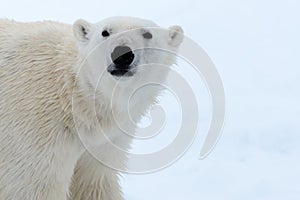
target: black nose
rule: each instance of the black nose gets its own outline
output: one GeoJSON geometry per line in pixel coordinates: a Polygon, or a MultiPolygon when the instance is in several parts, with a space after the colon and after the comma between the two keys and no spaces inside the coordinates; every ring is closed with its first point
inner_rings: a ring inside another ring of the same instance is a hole
{"type": "Polygon", "coordinates": [[[133,62],[134,58],[134,54],[131,49],[127,46],[117,46],[113,51],[111,54],[111,58],[114,64],[118,66],[116,67],[123,67],[121,66],[128,68],[129,65],[133,62]]]}

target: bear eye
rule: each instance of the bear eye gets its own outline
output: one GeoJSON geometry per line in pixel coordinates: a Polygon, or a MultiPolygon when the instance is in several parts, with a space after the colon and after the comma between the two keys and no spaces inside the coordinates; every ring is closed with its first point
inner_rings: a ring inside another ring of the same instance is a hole
{"type": "Polygon", "coordinates": [[[103,30],[105,31],[102,31],[102,35],[103,37],[107,37],[111,34],[106,30],[103,30]]]}
{"type": "Polygon", "coordinates": [[[146,39],[151,39],[152,38],[152,34],[149,32],[145,32],[144,34],[143,32],[143,37],[146,39]]]}

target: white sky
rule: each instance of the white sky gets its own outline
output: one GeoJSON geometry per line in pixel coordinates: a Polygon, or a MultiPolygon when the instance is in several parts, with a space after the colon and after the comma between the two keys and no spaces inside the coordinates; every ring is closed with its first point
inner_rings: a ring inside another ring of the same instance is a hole
{"type": "MultiPolygon", "coordinates": [[[[21,21],[54,20],[71,23],[80,18],[95,22],[107,17],[118,15],[126,15],[147,18],[152,20],[163,26],[178,24],[184,28],[186,35],[192,38],[204,48],[214,61],[223,79],[227,98],[227,118],[223,136],[213,153],[206,159],[202,161],[197,160],[203,136],[200,136],[192,147],[182,159],[171,167],[154,174],[142,175],[125,175],[123,183],[126,200],[142,200],[164,199],[180,200],[184,199],[195,200],[203,199],[208,200],[300,200],[300,128],[299,124],[300,120],[300,58],[300,16],[299,12],[300,4],[298,0],[288,0],[284,1],[274,0],[243,0],[216,0],[206,1],[198,0],[172,1],[168,0],[138,1],[106,1],[86,0],[81,2],[54,0],[46,2],[38,0],[20,1],[2,1],[0,9],[0,17],[13,19],[21,21]]],[[[203,127],[207,122],[210,117],[203,117],[203,127]]],[[[206,109],[201,116],[210,116],[206,109]]]]}

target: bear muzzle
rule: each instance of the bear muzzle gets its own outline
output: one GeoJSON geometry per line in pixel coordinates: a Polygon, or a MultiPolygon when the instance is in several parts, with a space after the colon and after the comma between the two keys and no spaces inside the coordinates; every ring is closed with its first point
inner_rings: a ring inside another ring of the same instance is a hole
{"type": "Polygon", "coordinates": [[[111,58],[112,62],[109,66],[107,70],[111,75],[119,77],[120,76],[133,76],[134,74],[133,70],[132,69],[135,56],[133,51],[132,51],[130,47],[126,46],[116,46],[111,54],[111,58]]]}

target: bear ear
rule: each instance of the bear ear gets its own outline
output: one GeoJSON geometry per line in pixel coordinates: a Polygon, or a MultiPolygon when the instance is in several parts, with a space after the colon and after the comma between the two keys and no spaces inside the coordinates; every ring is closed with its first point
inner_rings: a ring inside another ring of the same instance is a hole
{"type": "Polygon", "coordinates": [[[89,33],[91,29],[91,24],[88,22],[82,19],[78,19],[73,25],[73,31],[74,35],[78,40],[83,42],[89,40],[89,33]]]}
{"type": "Polygon", "coordinates": [[[179,26],[175,25],[170,27],[169,28],[169,44],[176,47],[179,46],[182,42],[184,37],[183,32],[184,34],[183,29],[179,26]]]}

